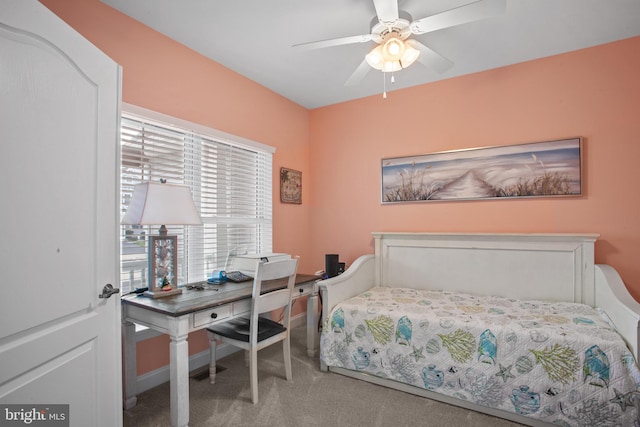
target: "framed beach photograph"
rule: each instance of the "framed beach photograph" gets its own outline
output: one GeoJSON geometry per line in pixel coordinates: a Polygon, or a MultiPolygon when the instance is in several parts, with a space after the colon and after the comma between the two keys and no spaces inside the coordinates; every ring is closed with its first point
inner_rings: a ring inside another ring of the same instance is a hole
{"type": "Polygon", "coordinates": [[[280,168],[280,199],[282,203],[286,203],[301,204],[302,202],[301,196],[302,188],[302,172],[282,167],[280,168]]]}
{"type": "Polygon", "coordinates": [[[568,139],[495,147],[477,148],[413,156],[381,159],[381,204],[413,202],[538,197],[577,196],[582,195],[582,140],[578,137],[568,139]]]}

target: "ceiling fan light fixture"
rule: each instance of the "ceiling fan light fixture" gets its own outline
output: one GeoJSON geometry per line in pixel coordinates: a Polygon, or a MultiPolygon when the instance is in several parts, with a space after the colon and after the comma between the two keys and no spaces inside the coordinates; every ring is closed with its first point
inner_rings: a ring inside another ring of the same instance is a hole
{"type": "Polygon", "coordinates": [[[401,70],[403,66],[399,60],[392,61],[384,59],[381,53],[381,46],[379,46],[372,50],[365,58],[367,62],[372,68],[385,72],[392,72],[401,70]]]}
{"type": "Polygon", "coordinates": [[[372,68],[385,72],[394,72],[410,66],[416,61],[420,54],[419,50],[415,48],[411,40],[404,41],[393,33],[389,33],[385,38],[384,42],[371,50],[365,57],[366,61],[372,68]]]}

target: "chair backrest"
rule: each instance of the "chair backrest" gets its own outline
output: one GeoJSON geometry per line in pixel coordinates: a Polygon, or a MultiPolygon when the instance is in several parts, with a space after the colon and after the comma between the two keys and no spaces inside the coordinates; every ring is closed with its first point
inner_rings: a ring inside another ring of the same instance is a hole
{"type": "Polygon", "coordinates": [[[284,320],[283,324],[288,328],[288,319],[290,316],[290,310],[291,300],[293,292],[298,263],[298,259],[285,260],[268,262],[261,262],[257,265],[254,277],[252,300],[251,322],[254,324],[260,314],[272,311],[281,308],[285,308],[284,320]],[[283,288],[277,290],[269,291],[273,283],[267,283],[273,280],[279,280],[280,284],[283,288]]]}

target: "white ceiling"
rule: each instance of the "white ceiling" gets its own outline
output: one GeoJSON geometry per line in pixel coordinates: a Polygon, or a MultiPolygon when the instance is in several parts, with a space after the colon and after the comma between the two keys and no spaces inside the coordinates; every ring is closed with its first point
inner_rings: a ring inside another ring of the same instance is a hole
{"type": "MultiPolygon", "coordinates": [[[[383,93],[383,74],[372,69],[357,86],[343,85],[376,43],[368,42],[304,51],[293,49],[294,44],[369,33],[375,11],[372,0],[102,0],[103,2],[238,73],[309,109],[383,93]]],[[[387,96],[393,96],[392,90],[408,87],[548,56],[640,35],[640,0],[507,0],[507,13],[487,19],[425,34],[411,36],[452,61],[454,67],[440,74],[418,63],[395,74],[396,83],[390,85],[387,78],[387,96]]],[[[409,13],[413,19],[422,18],[473,2],[469,0],[399,0],[399,9],[409,13]]]]}

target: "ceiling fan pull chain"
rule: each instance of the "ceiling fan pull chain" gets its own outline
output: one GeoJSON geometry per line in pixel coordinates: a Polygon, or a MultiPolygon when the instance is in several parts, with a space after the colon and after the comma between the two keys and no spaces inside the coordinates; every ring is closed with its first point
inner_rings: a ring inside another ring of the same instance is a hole
{"type": "Polygon", "coordinates": [[[383,78],[383,99],[387,99],[386,86],[386,72],[384,71],[382,72],[383,78]]]}

